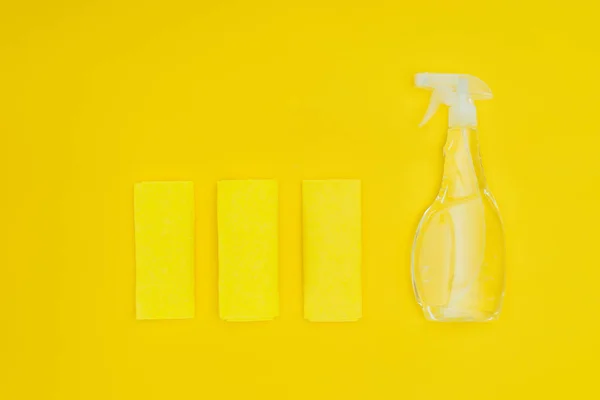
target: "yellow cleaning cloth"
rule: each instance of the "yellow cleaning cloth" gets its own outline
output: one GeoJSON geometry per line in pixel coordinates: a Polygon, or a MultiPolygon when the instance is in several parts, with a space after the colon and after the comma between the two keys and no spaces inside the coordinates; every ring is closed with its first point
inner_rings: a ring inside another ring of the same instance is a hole
{"type": "Polygon", "coordinates": [[[360,180],[326,180],[324,181],[303,181],[303,241],[304,285],[304,314],[306,319],[312,321],[356,321],[362,316],[361,264],[361,191],[360,180]]]}
{"type": "Polygon", "coordinates": [[[194,318],[194,205],[193,182],[146,182],[135,185],[134,194],[135,241],[136,259],[136,309],[137,319],[161,319],[194,318]]]}
{"type": "Polygon", "coordinates": [[[218,244],[219,266],[219,305],[221,319],[233,321],[246,321],[269,320],[278,316],[279,310],[278,275],[278,183],[272,180],[220,181],[218,185],[218,244]]]}

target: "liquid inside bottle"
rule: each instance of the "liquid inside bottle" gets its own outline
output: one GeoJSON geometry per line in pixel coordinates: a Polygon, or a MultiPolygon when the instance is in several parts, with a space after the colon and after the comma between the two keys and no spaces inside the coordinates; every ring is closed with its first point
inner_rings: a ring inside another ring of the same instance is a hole
{"type": "Polygon", "coordinates": [[[501,308],[505,285],[503,228],[496,202],[487,187],[480,158],[476,130],[469,128],[450,128],[444,151],[444,172],[440,190],[435,200],[421,219],[415,238],[412,251],[412,278],[416,297],[427,319],[437,321],[489,321],[497,318],[501,308]]]}

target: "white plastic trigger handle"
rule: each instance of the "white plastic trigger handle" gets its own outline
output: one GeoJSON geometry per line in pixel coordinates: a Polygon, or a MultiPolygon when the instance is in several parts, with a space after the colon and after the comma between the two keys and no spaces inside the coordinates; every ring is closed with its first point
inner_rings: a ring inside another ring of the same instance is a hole
{"type": "Polygon", "coordinates": [[[480,79],[470,75],[460,74],[418,73],[415,77],[415,85],[420,88],[431,90],[432,94],[428,108],[422,121],[419,126],[426,124],[439,108],[441,103],[449,107],[448,119],[450,127],[475,127],[477,123],[476,109],[473,100],[486,100],[492,98],[492,93],[488,86],[480,79]]]}
{"type": "Polygon", "coordinates": [[[451,97],[452,92],[449,88],[441,87],[440,88],[434,89],[426,112],[423,119],[418,127],[424,126],[437,111],[441,103],[450,106],[452,101],[451,97]]]}

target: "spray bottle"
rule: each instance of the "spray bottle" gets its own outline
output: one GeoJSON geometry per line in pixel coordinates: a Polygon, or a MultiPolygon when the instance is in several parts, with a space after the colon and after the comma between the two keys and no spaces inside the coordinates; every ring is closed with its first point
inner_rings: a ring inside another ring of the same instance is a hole
{"type": "Polygon", "coordinates": [[[431,100],[421,126],[431,118],[442,104],[449,106],[449,127],[444,152],[444,170],[440,190],[435,200],[422,217],[414,239],[411,262],[413,285],[417,301],[422,308],[427,319],[435,321],[487,321],[496,319],[500,312],[504,290],[504,239],[502,223],[496,203],[486,184],[478,147],[476,109],[473,101],[492,99],[491,89],[482,81],[471,75],[418,73],[415,80],[417,87],[432,90],[431,100]]]}

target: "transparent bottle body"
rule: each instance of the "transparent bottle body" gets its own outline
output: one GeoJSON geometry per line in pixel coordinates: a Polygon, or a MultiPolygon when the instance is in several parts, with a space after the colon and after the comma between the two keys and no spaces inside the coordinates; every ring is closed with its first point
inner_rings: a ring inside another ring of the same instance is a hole
{"type": "Polygon", "coordinates": [[[480,158],[476,131],[469,128],[450,128],[444,151],[444,173],[439,194],[423,216],[416,233],[412,251],[412,274],[415,296],[427,319],[437,321],[489,321],[497,318],[501,309],[505,283],[505,250],[503,228],[496,202],[487,187],[480,158]]]}

